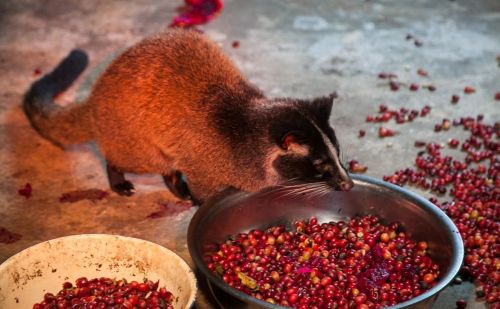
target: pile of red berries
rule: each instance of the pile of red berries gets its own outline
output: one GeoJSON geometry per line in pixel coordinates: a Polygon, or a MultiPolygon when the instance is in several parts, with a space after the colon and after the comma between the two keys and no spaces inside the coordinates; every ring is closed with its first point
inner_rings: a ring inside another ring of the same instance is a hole
{"type": "Polygon", "coordinates": [[[254,297],[275,304],[297,308],[378,308],[392,305],[408,300],[421,294],[436,284],[439,274],[439,268],[426,253],[427,242],[412,242],[395,222],[385,227],[375,216],[366,216],[352,219],[346,222],[342,221],[319,224],[316,218],[295,223],[295,231],[288,231],[282,226],[272,226],[265,230],[253,230],[247,233],[241,233],[219,245],[217,251],[209,256],[208,268],[222,278],[230,286],[254,297]]]}
{"type": "Polygon", "coordinates": [[[75,285],[70,282],[63,282],[63,289],[56,294],[46,293],[42,302],[33,305],[33,309],[78,308],[86,309],[95,308],[164,308],[173,309],[172,301],[174,296],[163,287],[159,288],[159,281],[155,282],[146,279],[141,283],[134,281],[128,282],[124,279],[118,280],[107,278],[97,278],[89,280],[84,277],[77,279],[75,285]]]}
{"type": "Polygon", "coordinates": [[[500,298],[500,182],[500,161],[498,155],[500,151],[500,123],[489,125],[483,122],[483,115],[474,118],[470,117],[452,121],[454,127],[461,126],[471,134],[461,143],[456,139],[449,139],[448,146],[453,149],[460,146],[465,155],[463,160],[440,154],[443,146],[435,143],[427,143],[425,152],[419,154],[415,160],[416,169],[410,168],[398,171],[389,176],[384,176],[384,180],[400,185],[410,184],[442,194],[449,190],[452,201],[439,202],[436,198],[431,198],[432,202],[439,206],[454,222],[459,230],[464,241],[466,253],[462,270],[464,274],[472,276],[478,284],[477,297],[485,297],[486,302],[499,304],[500,298]]]}

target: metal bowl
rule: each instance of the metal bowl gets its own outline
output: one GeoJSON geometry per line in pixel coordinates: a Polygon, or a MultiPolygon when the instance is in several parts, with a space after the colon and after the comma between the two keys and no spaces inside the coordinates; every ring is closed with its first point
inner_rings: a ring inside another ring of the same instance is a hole
{"type": "Polygon", "coordinates": [[[198,269],[207,279],[213,294],[221,306],[228,308],[285,308],[255,298],[230,287],[220,278],[212,273],[206,266],[205,257],[215,249],[214,244],[224,241],[231,235],[257,228],[265,228],[269,226],[282,224],[290,226],[292,222],[315,216],[322,222],[344,220],[352,216],[374,214],[384,221],[401,223],[409,237],[415,241],[428,241],[428,252],[435,262],[439,264],[441,271],[440,279],[434,287],[417,297],[396,305],[390,308],[430,308],[438,295],[452,280],[460,269],[464,253],[463,244],[459,233],[453,222],[437,207],[425,199],[405,189],[370,177],[353,175],[355,186],[350,192],[334,191],[318,198],[312,194],[288,195],[277,193],[275,189],[269,188],[255,194],[236,193],[208,203],[199,209],[190,223],[188,233],[188,244],[190,253],[198,269]]]}
{"type": "Polygon", "coordinates": [[[181,309],[192,308],[197,290],[195,276],[185,261],[173,252],[157,244],[145,240],[115,235],[97,234],[84,234],[64,237],[43,242],[28,248],[11,257],[0,265],[0,308],[12,309],[17,308],[32,308],[33,304],[42,301],[45,293],[50,292],[54,294],[61,290],[63,282],[68,281],[74,282],[78,277],[96,278],[105,277],[140,281],[145,278],[155,281],[159,279],[160,285],[172,292],[175,297],[173,302],[174,308],[181,309]]]}

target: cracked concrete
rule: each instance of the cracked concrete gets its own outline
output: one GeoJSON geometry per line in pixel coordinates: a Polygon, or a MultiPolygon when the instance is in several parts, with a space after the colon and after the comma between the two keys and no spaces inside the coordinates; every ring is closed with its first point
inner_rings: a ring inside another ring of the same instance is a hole
{"type": "MultiPolygon", "coordinates": [[[[405,1],[387,0],[356,2],[344,0],[330,1],[227,0],[222,15],[203,28],[208,36],[219,43],[249,79],[270,96],[311,97],[329,94],[336,89],[340,96],[331,118],[346,157],[357,159],[369,167],[367,174],[378,177],[412,165],[416,150],[413,145],[415,139],[444,142],[452,136],[463,137],[464,132],[433,133],[433,126],[444,118],[483,114],[486,122],[500,121],[500,102],[493,100],[494,93],[500,91],[500,70],[494,59],[500,52],[500,2],[493,0],[471,1],[405,1]],[[420,108],[427,104],[433,108],[429,116],[397,127],[398,135],[392,139],[378,140],[376,126],[363,122],[366,115],[375,113],[381,102],[393,107],[420,108]],[[437,90],[432,92],[422,89],[414,93],[404,89],[393,93],[376,75],[380,71],[397,73],[401,82],[436,85],[437,90]],[[462,89],[467,85],[476,87],[477,93],[463,96],[462,89]],[[453,92],[462,95],[458,105],[451,105],[449,101],[453,92]],[[409,33],[424,44],[419,48],[406,38],[409,33]],[[429,71],[429,79],[416,75],[418,67],[429,71]],[[365,139],[357,138],[359,128],[367,131],[365,139]],[[240,48],[230,48],[234,39],[240,42],[240,48]]],[[[35,78],[34,69],[47,73],[74,47],[82,48],[90,54],[90,66],[74,87],[58,99],[60,104],[84,100],[99,73],[118,53],[135,42],[166,27],[181,1],[118,1],[8,0],[0,2],[0,127],[0,169],[3,181],[0,187],[0,225],[24,236],[18,242],[0,245],[0,261],[33,244],[60,236],[82,233],[109,233],[137,237],[156,242],[175,251],[190,262],[185,240],[187,224],[197,208],[179,208],[163,218],[151,219],[146,217],[161,208],[160,204],[175,200],[157,175],[130,176],[139,191],[130,199],[112,194],[99,202],[82,201],[72,204],[61,203],[57,200],[63,192],[89,188],[108,189],[103,161],[95,145],[89,144],[63,151],[38,136],[28,123],[20,107],[23,94],[35,78]],[[33,196],[29,200],[19,196],[16,191],[27,182],[33,185],[33,196]]],[[[452,308],[459,297],[468,299],[470,308],[483,308],[485,304],[475,301],[471,283],[447,288],[433,308],[452,308]]],[[[197,304],[199,308],[212,308],[202,289],[197,304]]]]}

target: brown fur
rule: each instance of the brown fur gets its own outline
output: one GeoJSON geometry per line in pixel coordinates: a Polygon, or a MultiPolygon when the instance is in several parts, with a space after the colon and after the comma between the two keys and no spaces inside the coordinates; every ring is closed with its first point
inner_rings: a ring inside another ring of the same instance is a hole
{"type": "Polygon", "coordinates": [[[157,173],[165,175],[174,170],[179,170],[188,175],[190,187],[196,196],[205,197],[211,191],[224,184],[232,184],[250,189],[247,179],[245,185],[233,171],[243,169],[233,165],[231,149],[220,142],[222,139],[207,116],[213,107],[204,94],[207,89],[214,85],[225,85],[228,91],[245,92],[247,85],[245,80],[227,57],[222,54],[217,46],[195,31],[171,30],[144,40],[128,50],[114,61],[98,81],[88,101],[93,113],[94,124],[88,125],[95,128],[95,138],[109,164],[128,172],[137,173],[157,173]]]}
{"type": "MultiPolygon", "coordinates": [[[[274,146],[274,153],[284,153],[267,138],[261,137],[262,133],[251,133],[253,122],[243,115],[250,109],[268,109],[263,94],[249,83],[215,44],[196,31],[184,30],[170,30],[141,41],[114,60],[97,82],[85,105],[76,104],[68,108],[45,107],[35,106],[25,103],[25,109],[34,127],[44,136],[61,145],[67,145],[95,139],[109,165],[123,172],[170,175],[175,170],[180,171],[187,176],[190,190],[199,200],[204,200],[216,191],[230,185],[248,191],[254,191],[279,180],[275,172],[267,173],[265,169],[268,151],[274,146]],[[254,144],[266,144],[262,149],[250,143],[240,145],[239,141],[243,139],[242,130],[250,132],[247,137],[254,144]],[[261,159],[256,158],[248,153],[260,151],[261,159]],[[41,113],[41,108],[51,109],[41,113]]],[[[291,101],[286,104],[299,104],[291,101]]]]}

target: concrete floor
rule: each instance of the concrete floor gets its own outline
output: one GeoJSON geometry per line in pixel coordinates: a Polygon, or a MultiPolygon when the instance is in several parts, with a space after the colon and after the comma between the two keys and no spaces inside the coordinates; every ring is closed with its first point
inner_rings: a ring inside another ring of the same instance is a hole
{"type": "MultiPolygon", "coordinates": [[[[332,119],[346,157],[357,159],[369,167],[367,174],[378,177],[412,165],[417,150],[413,146],[415,139],[444,142],[451,136],[462,137],[462,132],[433,133],[433,126],[444,118],[484,114],[486,122],[500,121],[500,102],[493,100],[494,93],[500,91],[500,70],[495,59],[500,52],[500,2],[496,0],[416,1],[387,0],[359,1],[338,0],[332,1],[228,0],[220,17],[203,28],[208,35],[222,46],[248,78],[270,96],[310,97],[329,94],[336,89],[340,97],[334,108],[332,119]],[[420,108],[427,104],[433,108],[429,116],[397,127],[399,134],[393,138],[381,140],[376,136],[378,127],[364,122],[366,115],[375,113],[381,102],[393,107],[420,108]],[[405,89],[393,93],[376,75],[381,71],[397,73],[401,81],[435,85],[438,91],[430,92],[424,89],[412,93],[405,89]],[[409,33],[424,43],[418,48],[405,38],[409,33]],[[476,87],[477,93],[463,96],[462,88],[467,85],[476,87]],[[452,93],[459,93],[462,98],[457,106],[449,102],[452,93]],[[430,78],[424,78],[415,74],[418,67],[428,70],[430,78]],[[362,139],[357,138],[358,129],[365,129],[368,135],[362,139]],[[234,39],[240,42],[240,48],[230,47],[234,39]]],[[[23,93],[36,78],[34,69],[47,72],[74,47],[85,49],[90,55],[90,66],[76,86],[59,99],[61,104],[85,98],[99,73],[117,53],[141,39],[166,27],[181,1],[123,1],[5,0],[0,2],[0,133],[0,226],[22,235],[21,240],[10,244],[0,244],[0,262],[26,247],[51,238],[78,233],[111,233],[137,237],[156,242],[175,251],[190,262],[185,240],[186,229],[196,207],[172,206],[164,217],[152,219],[146,216],[163,208],[161,204],[175,201],[158,176],[132,176],[138,192],[130,199],[113,194],[99,202],[81,201],[73,204],[61,203],[57,199],[66,191],[93,188],[108,189],[102,159],[94,145],[84,145],[63,151],[38,136],[28,123],[20,107],[23,93]],[[33,185],[33,195],[29,200],[19,196],[16,191],[27,182],[33,185]]],[[[475,302],[471,283],[447,288],[433,308],[452,308],[459,297],[468,299],[470,308],[483,308],[483,303],[475,302]]],[[[202,289],[198,302],[198,308],[212,308],[202,289]]]]}

